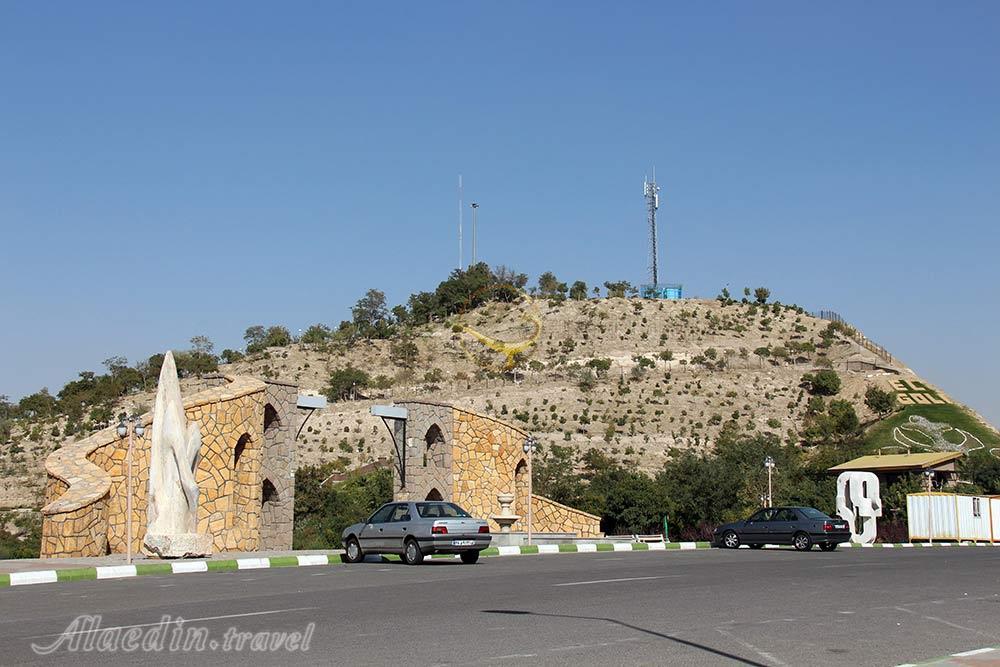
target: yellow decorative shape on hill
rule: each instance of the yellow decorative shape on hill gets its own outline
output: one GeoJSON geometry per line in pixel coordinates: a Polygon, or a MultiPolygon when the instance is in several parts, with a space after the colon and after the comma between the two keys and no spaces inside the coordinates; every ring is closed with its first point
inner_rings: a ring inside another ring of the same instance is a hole
{"type": "MultiPolygon", "coordinates": [[[[467,333],[487,348],[503,356],[504,360],[502,370],[512,370],[516,363],[516,356],[527,351],[536,344],[540,336],[542,328],[541,320],[535,309],[534,300],[528,295],[524,293],[523,297],[526,301],[526,308],[521,316],[533,326],[533,333],[523,340],[512,342],[505,341],[498,338],[489,336],[466,324],[460,324],[463,333],[467,333]]],[[[477,363],[481,363],[474,358],[463,342],[462,347],[468,357],[477,363]]]]}

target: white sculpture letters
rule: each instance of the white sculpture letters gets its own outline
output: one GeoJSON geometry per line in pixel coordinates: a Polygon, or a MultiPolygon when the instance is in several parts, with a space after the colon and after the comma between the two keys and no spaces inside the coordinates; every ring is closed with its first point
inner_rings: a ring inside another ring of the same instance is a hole
{"type": "Polygon", "coordinates": [[[851,531],[851,542],[858,544],[873,544],[876,537],[876,518],[882,515],[882,509],[878,477],[872,472],[848,471],[840,474],[837,479],[837,492],[836,505],[838,515],[848,523],[851,531]]]}
{"type": "Polygon", "coordinates": [[[185,557],[211,555],[212,536],[197,533],[199,489],[194,474],[200,457],[201,437],[199,423],[187,423],[180,391],[176,368],[172,354],[169,350],[165,355],[159,378],[153,416],[149,476],[146,534],[143,543],[148,552],[163,557],[185,557]]]}

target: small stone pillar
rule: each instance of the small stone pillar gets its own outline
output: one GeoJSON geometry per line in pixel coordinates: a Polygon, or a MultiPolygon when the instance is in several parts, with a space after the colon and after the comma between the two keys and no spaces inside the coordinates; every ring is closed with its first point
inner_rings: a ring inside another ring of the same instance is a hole
{"type": "Polygon", "coordinates": [[[516,496],[511,493],[502,493],[497,495],[497,499],[501,507],[500,513],[489,517],[500,525],[501,533],[510,533],[512,524],[518,521],[521,517],[512,513],[511,506],[516,496]]]}

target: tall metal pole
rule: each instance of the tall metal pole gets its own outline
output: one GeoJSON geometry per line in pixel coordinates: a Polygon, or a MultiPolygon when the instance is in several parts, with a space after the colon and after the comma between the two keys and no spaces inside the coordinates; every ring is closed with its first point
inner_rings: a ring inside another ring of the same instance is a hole
{"type": "Polygon", "coordinates": [[[474,202],[470,204],[472,211],[473,219],[472,242],[472,265],[477,264],[477,212],[479,207],[478,203],[474,202]]]}
{"type": "Polygon", "coordinates": [[[533,446],[528,453],[528,497],[527,502],[528,506],[527,531],[527,540],[529,547],[532,543],[532,532],[533,528],[532,523],[533,516],[532,515],[532,499],[533,489],[532,470],[533,446]]]}
{"type": "Polygon", "coordinates": [[[460,271],[463,267],[463,240],[462,236],[463,232],[463,217],[464,213],[463,196],[463,190],[462,175],[460,174],[458,178],[458,250],[458,268],[460,271]]]}
{"type": "Polygon", "coordinates": [[[773,505],[772,482],[772,478],[771,467],[768,467],[768,507],[772,507],[773,505]]]}
{"type": "Polygon", "coordinates": [[[133,537],[132,526],[132,451],[135,448],[135,422],[129,422],[128,429],[128,454],[125,455],[128,460],[128,498],[125,504],[125,514],[128,518],[128,548],[125,553],[128,564],[132,565],[132,541],[133,537]]]}
{"type": "Polygon", "coordinates": [[[129,432],[129,444],[127,452],[127,559],[127,563],[131,566],[133,559],[132,553],[133,549],[133,460],[134,438],[134,422],[130,422],[128,426],[129,432]]]}

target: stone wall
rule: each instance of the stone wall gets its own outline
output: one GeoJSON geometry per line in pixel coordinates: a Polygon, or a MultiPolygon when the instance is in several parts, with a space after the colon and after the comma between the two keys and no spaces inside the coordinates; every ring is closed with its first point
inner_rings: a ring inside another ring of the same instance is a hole
{"type": "Polygon", "coordinates": [[[298,386],[266,380],[264,415],[264,448],[262,462],[260,541],[260,549],[286,550],[291,548],[293,527],[296,459],[295,454],[295,437],[306,415],[297,408],[298,386]]]}
{"type": "MultiPolygon", "coordinates": [[[[561,504],[541,496],[532,495],[532,527],[534,532],[544,533],[549,532],[576,533],[579,538],[593,538],[604,537],[600,529],[600,517],[561,504]]],[[[514,524],[512,529],[516,531],[523,531],[527,528],[525,516],[514,524]]]]}
{"type": "MultiPolygon", "coordinates": [[[[226,385],[204,390],[183,400],[187,418],[200,424],[203,442],[195,477],[200,489],[198,530],[213,535],[215,550],[255,551],[260,545],[262,474],[265,446],[264,428],[266,384],[252,378],[229,377],[226,385]]],[[[119,438],[114,426],[50,454],[45,465],[49,475],[46,493],[47,505],[43,508],[42,557],[94,556],[126,551],[127,459],[128,440],[119,438]]],[[[135,439],[133,454],[133,550],[138,554],[146,526],[146,503],[152,415],[147,413],[140,419],[147,428],[144,437],[135,439]]]]}

